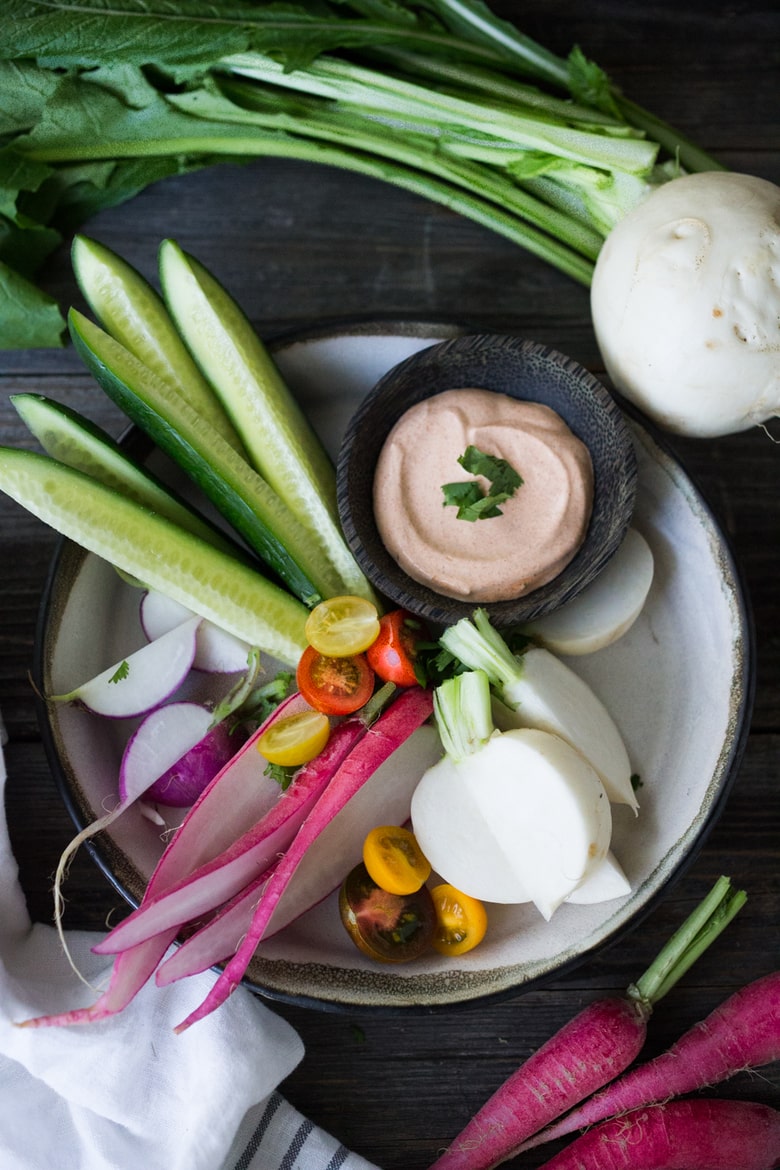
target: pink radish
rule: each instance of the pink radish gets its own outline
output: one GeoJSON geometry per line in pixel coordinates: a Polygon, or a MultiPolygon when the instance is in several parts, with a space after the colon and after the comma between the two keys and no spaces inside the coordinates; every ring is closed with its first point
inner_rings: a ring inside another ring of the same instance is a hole
{"type": "MultiPolygon", "coordinates": [[[[283,869],[278,881],[270,871],[238,895],[209,922],[189,937],[158,970],[156,978],[160,986],[216,964],[234,953],[240,941],[253,929],[258,929],[258,914],[271,920],[263,932],[263,939],[269,938],[331,893],[360,859],[361,844],[367,832],[377,823],[402,823],[408,816],[411,793],[428,758],[440,753],[440,746],[433,728],[419,728],[385,761],[324,827],[304,826],[291,848],[292,860],[282,859],[276,869],[283,869]],[[265,908],[260,907],[261,897],[268,900],[265,908]]],[[[310,819],[314,823],[326,810],[318,804],[310,819]]],[[[338,776],[331,783],[338,787],[338,776]]]]}
{"type": "Polygon", "coordinates": [[[555,1124],[522,1145],[521,1150],[526,1150],[638,1107],[659,1102],[716,1084],[744,1069],[753,1069],[780,1059],[780,970],[742,988],[691,1029],[667,1051],[650,1061],[630,1071],[555,1124]]]}
{"type": "MultiPolygon", "coordinates": [[[[355,823],[350,824],[343,841],[336,833],[328,852],[317,851],[318,861],[330,862],[332,874],[323,873],[319,864],[314,866],[315,881],[309,873],[302,889],[293,890],[297,873],[305,859],[311,863],[315,845],[327,829],[377,774],[380,767],[432,715],[432,695],[427,691],[415,686],[403,692],[370,728],[333,777],[330,784],[266,883],[256,912],[249,929],[204,1002],[176,1028],[179,1033],[212,1012],[225,1001],[239,983],[256,948],[270,928],[279,928],[318,902],[333,888],[348,869],[347,856],[350,850],[360,846],[363,836],[357,836],[355,823]]],[[[388,777],[382,776],[371,795],[381,796],[396,785],[388,783],[388,777]]],[[[377,807],[374,801],[367,808],[369,825],[376,823],[377,807]]],[[[417,771],[415,779],[408,783],[406,798],[407,802],[421,772],[417,771]]]]}
{"type": "Polygon", "coordinates": [[[190,807],[217,773],[233,757],[247,736],[238,726],[231,730],[225,720],[213,726],[213,713],[207,708],[192,702],[175,702],[159,708],[148,714],[127,742],[120,765],[119,790],[120,799],[124,804],[143,794],[151,801],[174,807],[190,807]]]}
{"type": "Polygon", "coordinates": [[[768,1106],[747,1101],[719,1099],[688,1099],[644,1107],[591,1129],[546,1163],[540,1170],[773,1170],[780,1161],[780,1112],[768,1106]]]}
{"type": "MultiPolygon", "coordinates": [[[[148,883],[143,902],[151,899],[224,850],[278,800],[279,787],[275,780],[257,774],[255,742],[272,722],[305,706],[299,695],[295,694],[284,700],[246,743],[235,758],[217,775],[192,808],[184,825],[176,833],[161,858],[148,883]]],[[[152,975],[176,936],[178,928],[174,927],[119,955],[115,961],[108,988],[93,1005],[77,1010],[35,1018],[24,1022],[25,1026],[54,1026],[87,1023],[106,1018],[122,1010],[152,975]]]]}
{"type": "MultiPolygon", "coordinates": [[[[349,752],[366,732],[367,726],[358,718],[354,718],[335,728],[323,752],[296,773],[292,782],[262,818],[225,850],[156,897],[147,900],[93,948],[96,953],[117,953],[146,940],[159,932],[195,919],[217,908],[270,868],[289,845],[300,826],[349,752]]],[[[263,759],[258,755],[255,762],[259,773],[263,768],[263,759]]]]}
{"type": "Polygon", "coordinates": [[[431,1170],[490,1170],[514,1155],[524,1141],[620,1074],[634,1061],[645,1041],[647,1021],[654,1007],[733,918],[746,900],[743,891],[733,891],[728,878],[720,878],[708,895],[665,946],[642,977],[620,998],[611,997],[591,1003],[549,1040],[506,1080],[470,1121],[446,1151],[433,1164],[431,1170]]]}
{"type": "Polygon", "coordinates": [[[113,718],[127,718],[145,714],[159,706],[179,688],[191,668],[195,655],[197,630],[203,619],[196,616],[191,618],[68,693],[50,697],[55,701],[77,702],[96,714],[113,718]]]}
{"type": "MultiPolygon", "coordinates": [[[[245,670],[250,649],[249,644],[221,629],[212,622],[204,619],[197,632],[195,657],[193,663],[195,669],[210,673],[235,673],[245,670]]],[[[147,638],[154,640],[194,615],[192,611],[181,604],[154,590],[147,590],[143,595],[140,605],[140,621],[147,638]]]]}

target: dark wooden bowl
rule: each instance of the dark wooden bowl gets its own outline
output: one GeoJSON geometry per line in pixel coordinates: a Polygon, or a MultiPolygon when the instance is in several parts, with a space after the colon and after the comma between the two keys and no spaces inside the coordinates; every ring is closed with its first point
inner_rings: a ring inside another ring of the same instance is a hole
{"type": "Polygon", "coordinates": [[[596,577],[620,545],[632,517],[636,494],[637,469],[633,442],[622,411],[605,386],[573,359],[535,342],[513,336],[480,334],[459,337],[422,349],[389,371],[368,394],[348,425],[338,458],[338,507],[345,537],[361,568],[378,591],[395,604],[436,624],[450,624],[473,612],[475,603],[446,597],[411,579],[388,553],[377,531],[372,502],[373,479],[379,453],[392,426],[409,407],[443,390],[472,387],[491,390],[548,406],[557,412],[590,450],[594,471],[594,497],[592,514],[585,542],[572,561],[552,581],[515,599],[484,604],[495,625],[505,628],[533,620],[569,601],[596,577]]]}

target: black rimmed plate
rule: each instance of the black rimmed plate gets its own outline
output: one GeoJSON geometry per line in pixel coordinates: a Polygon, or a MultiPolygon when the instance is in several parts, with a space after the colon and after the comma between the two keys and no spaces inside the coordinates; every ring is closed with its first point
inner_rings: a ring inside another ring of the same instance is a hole
{"type": "MultiPolygon", "coordinates": [[[[548,924],[529,906],[494,908],[486,942],[463,959],[447,961],[438,956],[393,968],[376,965],[356,952],[340,924],[333,895],[260,949],[249,970],[248,984],[267,996],[323,1009],[425,1010],[451,1007],[529,989],[559,975],[637,925],[692,859],[724,805],[744,746],[752,698],[752,647],[746,601],[728,545],[711,512],[680,465],[641,421],[629,420],[637,463],[637,494],[633,522],[649,542],[655,557],[656,575],[645,609],[631,630],[610,648],[571,661],[605,702],[624,735],[635,771],[641,776],[639,818],[623,807],[615,807],[613,846],[633,885],[625,899],[595,906],[563,906],[548,924]]],[[[44,598],[37,651],[38,687],[45,693],[60,693],[125,655],[143,640],[138,622],[138,594],[104,562],[63,541],[44,598]]],[[[413,353],[453,334],[435,325],[363,326],[288,341],[276,349],[280,367],[334,456],[354,409],[383,373],[413,353]]],[[[124,729],[71,708],[40,705],[42,727],[53,769],[77,826],[93,819],[113,803],[124,729]]],[[[160,830],[132,808],[91,846],[99,865],[130,903],[137,903],[164,844],[160,830]]]]}

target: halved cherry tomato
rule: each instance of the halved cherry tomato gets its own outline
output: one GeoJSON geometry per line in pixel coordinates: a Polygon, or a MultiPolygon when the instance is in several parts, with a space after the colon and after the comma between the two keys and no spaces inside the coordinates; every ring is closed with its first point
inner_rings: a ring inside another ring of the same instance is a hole
{"type": "Polygon", "coordinates": [[[344,657],[327,656],[320,653],[312,645],[304,651],[299,662],[296,674],[297,687],[302,696],[310,706],[326,715],[345,715],[356,711],[366,703],[373,693],[374,675],[365,656],[361,654],[344,657]]]}
{"type": "Polygon", "coordinates": [[[313,608],[308,617],[305,626],[305,638],[319,653],[332,657],[348,657],[365,651],[377,637],[380,629],[378,614],[375,605],[362,597],[347,595],[327,599],[313,608]]]}
{"type": "Polygon", "coordinates": [[[413,833],[401,826],[376,826],[369,832],[363,843],[363,860],[369,874],[379,887],[392,894],[407,895],[416,892],[430,877],[431,867],[421,850],[413,833]]]}
{"type": "Polygon", "coordinates": [[[372,668],[382,680],[401,686],[413,686],[418,681],[415,671],[415,660],[417,656],[417,644],[422,634],[419,621],[404,610],[396,610],[384,615],[380,620],[378,634],[367,650],[367,657],[372,668]]]}
{"type": "Polygon", "coordinates": [[[327,716],[315,710],[301,712],[282,718],[271,725],[260,737],[257,743],[257,748],[261,755],[270,763],[285,767],[296,767],[304,764],[315,758],[326,747],[330,734],[330,724],[327,716]]]}
{"type": "Polygon", "coordinates": [[[481,942],[487,930],[487,914],[481,901],[463,893],[448,883],[444,883],[432,888],[431,893],[437,917],[437,924],[432,941],[432,946],[441,954],[457,956],[467,953],[481,942]]]}
{"type": "Polygon", "coordinates": [[[373,959],[385,962],[404,962],[416,958],[429,949],[436,924],[436,915],[430,893],[424,886],[414,894],[403,896],[391,894],[379,888],[361,862],[347,875],[340,890],[339,907],[343,924],[358,949],[373,959]]]}

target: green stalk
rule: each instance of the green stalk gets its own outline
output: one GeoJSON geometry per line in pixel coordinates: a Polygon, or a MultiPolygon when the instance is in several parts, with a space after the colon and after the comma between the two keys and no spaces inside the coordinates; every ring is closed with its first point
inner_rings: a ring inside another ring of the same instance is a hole
{"type": "Polygon", "coordinates": [[[496,207],[486,200],[407,167],[333,145],[282,133],[235,131],[233,127],[221,126],[199,134],[194,128],[195,119],[186,119],[188,132],[180,137],[97,139],[88,143],[41,146],[24,153],[29,157],[51,162],[107,158],[139,158],[157,155],[220,155],[226,158],[255,157],[280,157],[344,168],[400,187],[444,206],[503,236],[554,266],[587,288],[592,280],[593,263],[557,240],[521,221],[517,216],[496,207]]]}
{"type": "Polygon", "coordinates": [[[341,103],[357,106],[362,112],[377,111],[399,115],[414,126],[440,129],[443,124],[463,127],[514,143],[524,149],[543,150],[577,162],[645,174],[653,167],[658,145],[634,136],[620,139],[571,127],[562,122],[525,116],[494,107],[488,107],[333,58],[321,57],[307,69],[285,72],[284,66],[261,54],[247,53],[224,58],[221,64],[227,71],[254,78],[259,81],[313,94],[341,103]]]}
{"type": "MultiPolygon", "coordinates": [[[[353,114],[347,119],[329,112],[327,105],[299,98],[289,109],[277,109],[275,97],[269,104],[265,92],[246,82],[228,79],[222,87],[223,92],[210,95],[206,116],[239,124],[252,125],[329,142],[369,155],[376,155],[425,172],[494,203],[502,210],[511,212],[592,260],[597,258],[604,236],[585,221],[538,198],[501,173],[451,155],[448,142],[410,133],[398,133],[393,129],[353,114]]],[[[197,117],[203,106],[203,91],[169,98],[178,108],[197,117]]]]}
{"type": "Polygon", "coordinates": [[[648,969],[628,990],[629,995],[643,1003],[654,1005],[668,993],[732,920],[746,902],[747,896],[744,891],[733,889],[729,878],[721,876],[708,895],[666,944],[648,969]]]}
{"type": "Polygon", "coordinates": [[[483,673],[491,685],[502,691],[522,675],[522,663],[512,652],[498,631],[493,628],[485,610],[479,609],[474,612],[473,619],[464,618],[445,630],[439,640],[441,645],[470,670],[483,673]]]}
{"type": "Polygon", "coordinates": [[[434,716],[446,755],[457,762],[479,750],[493,733],[494,727],[491,708],[490,687],[487,676],[484,672],[477,670],[459,674],[444,681],[434,691],[434,716]]]}

